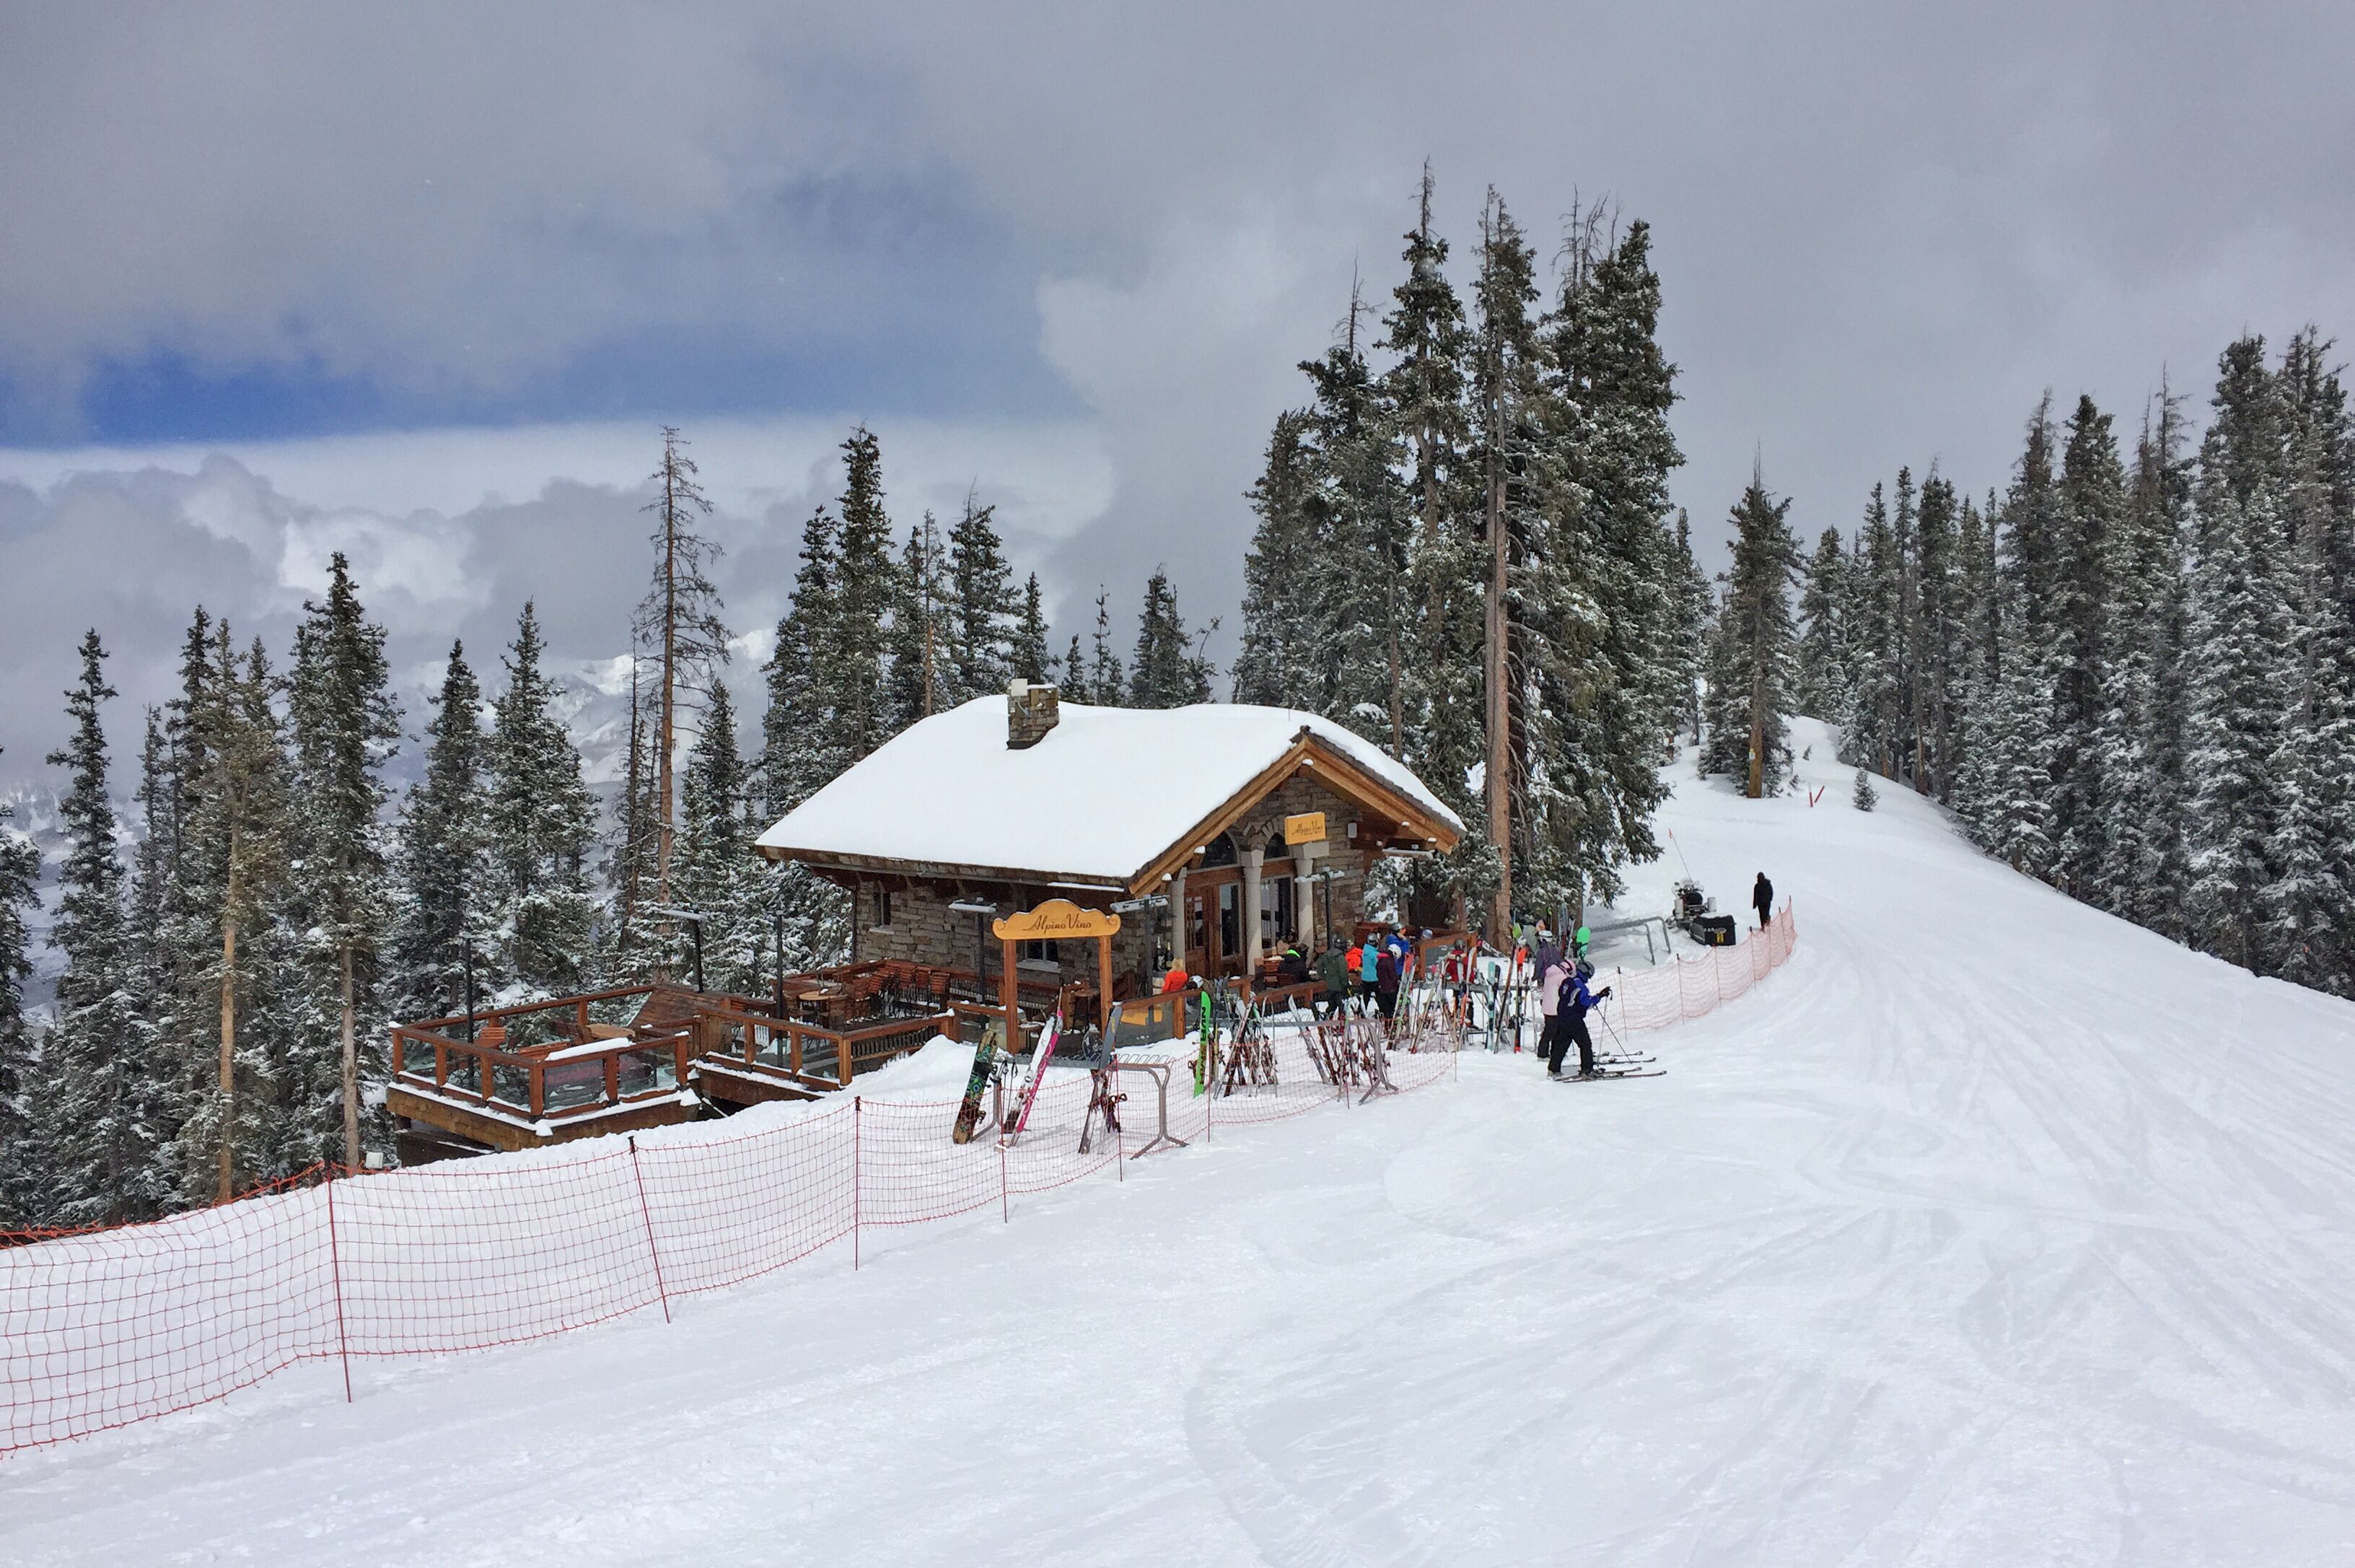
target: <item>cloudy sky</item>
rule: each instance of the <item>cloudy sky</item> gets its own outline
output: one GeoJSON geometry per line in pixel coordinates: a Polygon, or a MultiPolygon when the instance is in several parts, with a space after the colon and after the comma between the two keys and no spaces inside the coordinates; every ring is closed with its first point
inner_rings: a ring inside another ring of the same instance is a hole
{"type": "Polygon", "coordinates": [[[2216,350],[2241,330],[2355,332],[2355,10],[2341,5],[1269,5],[1101,6],[88,5],[25,2],[0,10],[0,778],[20,776],[57,739],[73,638],[94,624],[116,651],[121,737],[165,688],[177,635],[197,601],[279,645],[333,549],[349,550],[404,670],[422,673],[457,635],[485,659],[529,596],[567,657],[613,655],[642,580],[640,491],[665,421],[686,427],[720,508],[730,615],[755,656],[790,574],[801,518],[837,485],[833,446],[854,421],[877,430],[900,521],[980,489],[1054,593],[1061,635],[1078,628],[1101,581],[1124,606],[1165,561],[1192,617],[1236,616],[1249,485],[1269,422],[1342,316],[1353,265],[1386,293],[1424,158],[1461,256],[1489,183],[1540,238],[1576,200],[1606,197],[1655,225],[1668,350],[1681,367],[1679,501],[1713,529],[1757,453],[1804,533],[1853,519],[1873,478],[1934,460],[1970,489],[2000,483],[2039,390],[2091,391],[2128,425],[2162,373],[2202,399],[2216,350]]]}

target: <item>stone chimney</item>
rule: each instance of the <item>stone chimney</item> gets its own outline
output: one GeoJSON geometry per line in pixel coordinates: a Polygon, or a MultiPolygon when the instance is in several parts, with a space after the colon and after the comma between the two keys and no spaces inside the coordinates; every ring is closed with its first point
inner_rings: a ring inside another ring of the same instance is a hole
{"type": "Polygon", "coordinates": [[[1028,749],[1041,741],[1059,722],[1059,692],[1053,685],[1032,684],[1018,678],[1009,684],[1007,698],[1007,747],[1011,750],[1028,749]]]}

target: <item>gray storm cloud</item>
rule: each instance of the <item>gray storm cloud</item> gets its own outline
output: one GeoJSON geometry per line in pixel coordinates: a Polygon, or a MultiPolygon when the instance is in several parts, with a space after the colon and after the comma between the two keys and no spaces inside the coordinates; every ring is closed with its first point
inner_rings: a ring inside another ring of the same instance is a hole
{"type": "MultiPolygon", "coordinates": [[[[1009,340],[1071,392],[1077,428],[1007,414],[998,430],[1069,442],[1093,510],[1040,532],[1069,631],[1101,580],[1122,600],[1166,560],[1195,619],[1233,612],[1259,443],[1342,315],[1353,263],[1386,296],[1421,161],[1431,157],[1459,259],[1489,182],[1542,237],[1574,197],[1605,195],[1656,227],[1668,351],[1682,368],[1678,498],[1712,530],[1759,453],[1803,531],[1853,518],[1872,479],[1935,459],[1967,489],[2001,482],[2037,392],[2086,390],[2129,416],[2164,372],[2198,398],[2225,339],[2355,317],[2353,13],[2343,7],[1996,5],[1962,7],[1194,6],[1146,15],[1100,7],[664,7],[10,8],[0,35],[0,347],[16,424],[77,442],[76,397],[95,365],[165,347],[202,366],[298,365],[458,400],[533,384],[600,346],[698,335],[903,366],[886,393],[816,422],[967,420],[996,414],[986,376],[951,411],[927,367],[1009,340]],[[921,301],[978,267],[1029,281],[1019,300],[923,315],[921,301]]],[[[10,661],[42,693],[61,684],[66,638],[108,615],[178,624],[197,598],[276,626],[336,542],[377,560],[381,611],[419,640],[482,635],[511,612],[534,540],[595,541],[559,565],[542,605],[605,626],[636,590],[627,480],[596,470],[496,506],[408,496],[376,475],[367,501],[229,447],[256,487],[207,522],[208,475],[119,472],[0,495],[11,571],[10,661]]],[[[805,390],[780,385],[764,413],[810,408],[805,390]]],[[[738,510],[755,552],[766,502],[738,510]]],[[[808,477],[762,474],[800,504],[808,477]]]]}

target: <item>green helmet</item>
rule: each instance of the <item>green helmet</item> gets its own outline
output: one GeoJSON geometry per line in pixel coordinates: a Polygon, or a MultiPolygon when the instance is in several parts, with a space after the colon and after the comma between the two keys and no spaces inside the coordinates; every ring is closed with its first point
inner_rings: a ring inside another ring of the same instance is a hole
{"type": "Polygon", "coordinates": [[[1591,938],[1591,931],[1587,926],[1582,925],[1576,930],[1573,940],[1577,946],[1582,948],[1589,944],[1591,938]]]}

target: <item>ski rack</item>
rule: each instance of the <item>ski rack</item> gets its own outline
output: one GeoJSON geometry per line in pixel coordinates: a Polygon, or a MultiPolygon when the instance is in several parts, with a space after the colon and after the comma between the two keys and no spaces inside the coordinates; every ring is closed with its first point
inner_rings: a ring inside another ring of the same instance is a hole
{"type": "Polygon", "coordinates": [[[1133,1160],[1166,1145],[1176,1147],[1187,1147],[1187,1140],[1175,1136],[1169,1126],[1168,1095],[1171,1070],[1169,1063],[1125,1060],[1114,1055],[1114,1065],[1116,1070],[1140,1071],[1151,1074],[1156,1083],[1158,1123],[1155,1136],[1128,1156],[1133,1160]]]}

